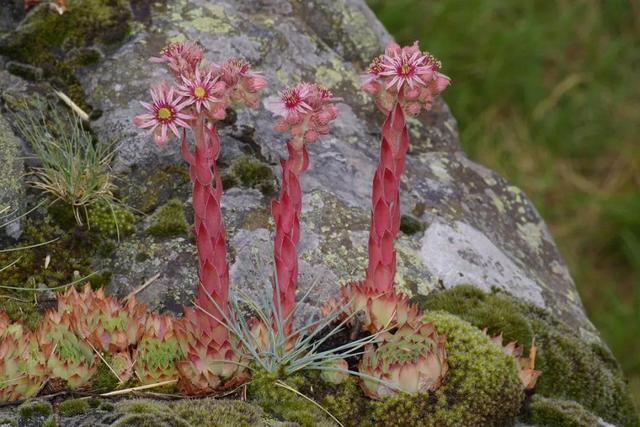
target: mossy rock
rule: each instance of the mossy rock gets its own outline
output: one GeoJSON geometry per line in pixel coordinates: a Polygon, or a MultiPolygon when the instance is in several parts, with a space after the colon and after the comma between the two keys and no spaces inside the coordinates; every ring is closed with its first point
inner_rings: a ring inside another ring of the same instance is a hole
{"type": "Polygon", "coordinates": [[[563,400],[546,398],[539,396],[534,396],[529,407],[529,422],[537,426],[552,427],[593,427],[599,425],[598,418],[579,404],[575,402],[563,400]]]}
{"type": "Polygon", "coordinates": [[[149,227],[145,230],[149,234],[160,237],[169,237],[186,236],[189,229],[184,211],[183,203],[177,199],[172,199],[158,208],[151,217],[149,227]]]}
{"type": "Polygon", "coordinates": [[[249,155],[245,155],[235,160],[223,174],[223,188],[229,188],[239,186],[253,188],[257,189],[267,196],[272,196],[275,192],[275,184],[273,172],[269,165],[249,155]]]}
{"type": "Polygon", "coordinates": [[[44,421],[51,415],[53,411],[52,406],[49,402],[42,400],[36,400],[38,399],[26,401],[17,408],[17,412],[19,415],[22,421],[44,421]]]}
{"type": "Polygon", "coordinates": [[[372,408],[374,425],[385,426],[427,426],[431,427],[462,426],[472,427],[507,425],[515,419],[520,410],[523,398],[522,387],[514,360],[506,355],[475,327],[455,316],[444,312],[430,312],[425,315],[426,320],[433,322],[439,333],[447,336],[446,346],[449,368],[444,384],[432,394],[399,395],[374,403],[372,408]]]}
{"type": "Polygon", "coordinates": [[[480,426],[499,426],[512,424],[519,412],[524,398],[518,372],[513,358],[507,356],[478,329],[456,316],[443,312],[430,312],[425,315],[426,320],[433,322],[439,333],[447,335],[446,349],[448,358],[449,370],[442,387],[432,393],[400,394],[372,402],[364,396],[355,378],[351,378],[339,385],[331,385],[320,381],[317,375],[307,375],[307,386],[299,388],[303,393],[311,396],[346,426],[352,427],[385,426],[427,427],[480,426]]]}
{"type": "Polygon", "coordinates": [[[90,406],[87,399],[70,399],[64,401],[60,403],[57,409],[58,412],[61,417],[72,417],[83,414],[88,410],[89,410],[90,406]]]}
{"type": "Polygon", "coordinates": [[[34,8],[19,25],[16,29],[0,38],[0,53],[16,61],[42,70],[43,76],[65,92],[77,103],[86,108],[83,90],[75,74],[77,68],[94,63],[102,57],[89,48],[95,45],[104,46],[114,45],[124,40],[131,30],[130,24],[132,16],[129,0],[67,0],[67,10],[62,15],[56,12],[45,3],[34,8]]]}
{"type": "Polygon", "coordinates": [[[536,385],[536,394],[547,397],[574,401],[608,422],[624,426],[639,426],[640,424],[627,388],[622,371],[609,351],[601,345],[585,342],[574,332],[545,311],[520,301],[503,293],[485,293],[471,286],[459,286],[452,289],[423,298],[418,300],[422,308],[429,310],[443,310],[456,314],[479,328],[488,328],[490,334],[503,334],[505,341],[515,340],[526,347],[530,346],[534,337],[538,350],[535,368],[543,372],[536,385]]]}

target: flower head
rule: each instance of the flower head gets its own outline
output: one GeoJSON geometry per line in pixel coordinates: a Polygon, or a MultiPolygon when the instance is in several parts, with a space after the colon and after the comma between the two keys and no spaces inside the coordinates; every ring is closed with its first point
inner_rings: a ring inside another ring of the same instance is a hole
{"type": "Polygon", "coordinates": [[[213,76],[211,72],[204,75],[197,69],[195,75],[192,79],[182,76],[183,84],[177,87],[177,93],[185,98],[189,105],[194,104],[198,114],[204,109],[210,109],[212,103],[219,102],[225,88],[225,84],[219,80],[218,76],[213,76]]]}
{"type": "Polygon", "coordinates": [[[192,119],[192,116],[181,111],[193,101],[191,100],[185,100],[182,95],[177,94],[173,87],[170,88],[165,82],[161,82],[150,89],[153,103],[140,102],[149,112],[135,117],[134,120],[135,125],[141,128],[149,129],[153,133],[156,144],[161,145],[165,144],[170,138],[168,131],[169,128],[176,137],[180,136],[178,128],[189,128],[188,120],[192,119]]]}
{"type": "Polygon", "coordinates": [[[416,116],[423,109],[430,109],[434,100],[450,83],[449,78],[439,72],[441,64],[437,59],[427,52],[421,52],[417,42],[410,46],[401,47],[392,41],[387,47],[384,54],[375,58],[368,68],[367,72],[362,79],[363,89],[374,96],[379,107],[383,112],[388,112],[396,101],[400,102],[406,112],[416,116]]]}
{"type": "Polygon", "coordinates": [[[319,85],[302,82],[291,88],[288,88],[281,92],[277,98],[272,98],[265,102],[267,109],[282,118],[276,122],[274,128],[279,131],[290,132],[296,138],[305,143],[313,142],[320,136],[328,133],[330,123],[337,118],[337,109],[333,103],[335,99],[329,90],[319,85]]]}
{"type": "Polygon", "coordinates": [[[196,42],[192,41],[184,41],[186,42],[171,43],[161,50],[159,57],[152,57],[150,62],[163,63],[167,63],[176,80],[180,81],[180,78],[184,76],[189,77],[193,76],[203,58],[203,52],[196,42]]]}

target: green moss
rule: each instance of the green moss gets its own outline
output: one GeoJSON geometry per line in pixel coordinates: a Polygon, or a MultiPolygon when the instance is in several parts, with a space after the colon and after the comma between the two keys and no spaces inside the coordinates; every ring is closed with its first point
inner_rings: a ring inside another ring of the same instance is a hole
{"type": "Polygon", "coordinates": [[[20,405],[17,410],[21,418],[27,420],[35,416],[38,417],[43,417],[45,418],[52,414],[52,407],[50,403],[46,401],[40,400],[30,400],[20,405]]]}
{"type": "Polygon", "coordinates": [[[248,394],[251,402],[257,404],[274,417],[281,420],[295,422],[302,427],[333,426],[333,424],[320,408],[297,394],[281,386],[277,385],[277,381],[281,381],[293,389],[299,390],[305,383],[305,378],[301,375],[293,375],[287,378],[279,379],[278,375],[259,370],[254,370],[251,381],[248,385],[248,394]]]}
{"type": "Polygon", "coordinates": [[[134,399],[117,402],[114,410],[120,413],[135,414],[151,413],[158,414],[167,414],[171,413],[169,406],[159,401],[148,399],[134,399]]]}
{"type": "Polygon", "coordinates": [[[407,235],[412,235],[424,231],[424,225],[418,220],[412,216],[406,215],[402,215],[401,217],[400,230],[407,235]]]}
{"type": "MultiPolygon", "coordinates": [[[[100,360],[97,370],[93,377],[92,382],[92,388],[98,391],[102,392],[106,392],[111,391],[117,389],[119,385],[119,381],[107,364],[104,361],[100,360]]],[[[111,356],[108,353],[103,356],[109,364],[111,356]]]]}
{"type": "Polygon", "coordinates": [[[312,373],[308,375],[308,383],[313,390],[303,390],[305,394],[309,393],[326,409],[346,426],[356,426],[368,419],[368,413],[370,401],[365,397],[356,379],[352,377],[337,385],[329,384],[321,380],[317,373],[312,373]]]}
{"type": "Polygon", "coordinates": [[[551,399],[538,396],[534,396],[529,407],[529,417],[528,421],[537,426],[554,427],[592,427],[599,425],[597,417],[585,409],[579,404],[575,402],[555,399],[551,399]]]}
{"type": "Polygon", "coordinates": [[[151,222],[146,231],[152,235],[162,237],[185,236],[188,232],[189,228],[186,219],[182,202],[177,199],[171,199],[164,205],[158,208],[151,218],[151,222]]]}
{"type": "Polygon", "coordinates": [[[11,299],[0,299],[0,310],[5,312],[13,322],[20,322],[31,330],[35,330],[42,318],[42,314],[38,311],[37,307],[33,302],[23,301],[19,301],[11,299]]]}
{"type": "Polygon", "coordinates": [[[0,414],[0,426],[5,427],[18,427],[18,423],[16,419],[13,416],[5,414],[0,414]]]}
{"type": "Polygon", "coordinates": [[[439,333],[447,335],[446,347],[449,366],[449,370],[444,384],[432,394],[397,395],[372,404],[372,425],[387,426],[436,426],[441,427],[452,426],[492,426],[505,425],[514,420],[520,409],[523,396],[517,368],[513,359],[503,354],[481,331],[457,317],[444,312],[430,312],[425,315],[426,320],[433,322],[439,333]]]}
{"type": "Polygon", "coordinates": [[[15,30],[0,38],[0,53],[16,61],[41,68],[45,77],[57,87],[64,90],[72,99],[86,108],[84,101],[84,94],[75,73],[76,68],[92,63],[97,55],[86,52],[82,55],[83,49],[95,45],[111,45],[121,42],[128,34],[130,30],[131,11],[128,0],[71,0],[67,2],[68,8],[64,14],[60,15],[44,4],[34,9],[15,30]]]}
{"type": "Polygon", "coordinates": [[[224,175],[224,179],[223,184],[224,188],[229,188],[238,185],[254,188],[259,190],[264,194],[268,196],[275,194],[274,176],[271,167],[267,164],[262,162],[251,156],[245,155],[235,160],[231,165],[224,175]]]}
{"type": "Polygon", "coordinates": [[[66,400],[60,403],[58,407],[58,412],[60,416],[65,417],[72,417],[78,415],[84,414],[88,410],[90,406],[86,399],[69,399],[71,400],[66,400]]]}
{"type": "Polygon", "coordinates": [[[125,236],[132,233],[135,229],[135,217],[131,211],[124,206],[112,204],[102,203],[88,207],[88,223],[91,230],[99,232],[102,236],[109,237],[125,236]]]}
{"type": "Polygon", "coordinates": [[[42,427],[58,427],[58,424],[54,415],[52,415],[48,417],[42,425],[42,427]]]}
{"type": "Polygon", "coordinates": [[[189,423],[184,420],[169,414],[159,414],[145,413],[143,414],[133,414],[124,416],[117,421],[111,424],[111,427],[193,427],[189,423]]]}
{"type": "Polygon", "coordinates": [[[609,422],[626,426],[636,426],[640,424],[628,392],[622,372],[608,350],[601,346],[583,342],[572,330],[562,324],[550,314],[536,307],[524,303],[502,293],[486,294],[469,286],[461,286],[438,294],[432,295],[421,301],[421,307],[428,309],[441,309],[456,314],[480,328],[488,327],[491,334],[503,333],[506,341],[516,340],[527,347],[534,336],[538,347],[536,368],[543,372],[537,383],[536,392],[542,396],[575,401],[602,418],[609,422]]]}
{"type": "Polygon", "coordinates": [[[195,426],[226,427],[267,427],[268,418],[262,409],[249,403],[237,400],[224,400],[205,399],[201,400],[184,400],[176,402],[172,407],[173,411],[179,416],[195,426]]]}
{"type": "MultiPolygon", "coordinates": [[[[51,287],[64,285],[91,273],[91,257],[99,240],[89,234],[86,230],[81,228],[65,229],[56,223],[44,208],[40,208],[24,221],[24,232],[16,247],[35,246],[27,249],[10,252],[0,253],[0,266],[5,266],[18,259],[17,263],[10,268],[0,271],[0,284],[25,288],[34,288],[41,284],[51,287]],[[46,266],[46,258],[49,257],[49,262],[46,266]]],[[[24,299],[33,299],[33,292],[23,292],[17,295],[24,299]]]]}

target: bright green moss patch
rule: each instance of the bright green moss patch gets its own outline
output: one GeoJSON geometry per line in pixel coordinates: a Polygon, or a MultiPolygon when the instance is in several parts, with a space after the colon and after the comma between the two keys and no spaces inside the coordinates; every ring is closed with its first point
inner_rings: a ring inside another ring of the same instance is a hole
{"type": "Polygon", "coordinates": [[[622,372],[608,350],[602,346],[585,343],[571,330],[559,322],[550,314],[538,308],[521,302],[507,295],[500,293],[487,294],[470,286],[459,286],[450,290],[424,298],[421,302],[422,308],[443,310],[456,314],[479,328],[488,328],[491,334],[503,333],[505,341],[516,340],[528,348],[534,336],[538,351],[535,368],[543,372],[536,385],[536,393],[542,396],[575,401],[607,421],[615,424],[627,426],[636,426],[640,425],[627,389],[622,372]]]}
{"type": "Polygon", "coordinates": [[[250,401],[264,409],[269,414],[280,420],[298,423],[302,427],[334,426],[327,415],[316,405],[293,392],[277,384],[279,380],[292,388],[298,390],[305,385],[306,379],[301,375],[293,375],[284,379],[279,379],[277,375],[254,369],[251,381],[248,386],[248,392],[250,401]]]}
{"type": "Polygon", "coordinates": [[[86,399],[72,399],[61,402],[58,407],[58,412],[60,416],[65,417],[72,417],[77,415],[84,414],[90,407],[86,399]]]}
{"type": "Polygon", "coordinates": [[[135,229],[135,217],[129,209],[123,206],[114,204],[109,205],[105,203],[98,204],[88,207],[88,224],[90,229],[97,232],[106,237],[122,237],[131,234],[135,229]]]}
{"type": "Polygon", "coordinates": [[[52,414],[52,407],[50,403],[46,401],[40,400],[30,400],[20,405],[17,410],[20,417],[26,420],[30,419],[34,417],[43,417],[45,418],[52,414]]]}
{"type": "Polygon", "coordinates": [[[157,209],[154,213],[151,218],[150,224],[146,231],[150,234],[161,237],[168,237],[183,236],[187,235],[189,228],[186,219],[183,206],[181,201],[177,199],[171,199],[165,204],[157,209]]]}

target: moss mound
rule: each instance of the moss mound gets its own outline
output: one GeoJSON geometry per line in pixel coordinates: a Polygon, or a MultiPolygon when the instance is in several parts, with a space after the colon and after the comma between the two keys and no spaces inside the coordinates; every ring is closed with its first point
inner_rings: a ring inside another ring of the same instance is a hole
{"type": "Polygon", "coordinates": [[[60,416],[65,417],[72,417],[78,415],[84,414],[90,407],[89,402],[85,399],[72,399],[61,402],[57,409],[60,416]]]}
{"type": "Polygon", "coordinates": [[[529,408],[529,421],[535,425],[549,427],[591,427],[599,425],[598,418],[579,404],[572,401],[545,398],[538,396],[534,396],[529,408]]]}
{"type": "Polygon", "coordinates": [[[269,165],[249,155],[245,155],[235,160],[223,175],[223,187],[228,188],[239,186],[248,187],[257,189],[267,196],[275,195],[275,188],[273,171],[269,165]]]}
{"type": "Polygon", "coordinates": [[[171,199],[165,204],[159,207],[154,213],[151,218],[150,224],[146,231],[152,235],[160,237],[165,237],[186,236],[189,229],[185,215],[183,206],[181,201],[177,199],[171,199]]]}
{"type": "Polygon", "coordinates": [[[29,400],[18,407],[17,411],[20,416],[22,420],[43,419],[47,419],[52,413],[52,406],[49,402],[41,400],[29,400]]]}
{"type": "Polygon", "coordinates": [[[515,340],[527,347],[531,344],[533,337],[539,349],[535,367],[543,372],[537,383],[536,392],[542,396],[565,400],[573,400],[610,423],[625,426],[636,426],[640,424],[628,392],[622,372],[609,351],[601,345],[585,343],[571,330],[545,311],[520,301],[502,293],[487,294],[471,286],[459,286],[450,290],[429,296],[419,301],[422,308],[429,310],[444,310],[457,315],[480,328],[488,327],[490,334],[503,333],[506,341],[515,340]]]}
{"type": "Polygon", "coordinates": [[[365,398],[354,377],[339,385],[332,385],[321,382],[318,375],[312,374],[307,376],[307,385],[300,390],[311,396],[345,425],[350,427],[387,426],[419,427],[488,426],[506,425],[515,420],[521,408],[523,393],[514,360],[506,356],[479,330],[460,318],[444,312],[431,312],[426,315],[426,319],[433,322],[439,333],[447,335],[446,347],[449,363],[449,371],[441,388],[434,392],[413,395],[401,394],[375,402],[365,398]]]}
{"type": "Polygon", "coordinates": [[[175,403],[171,408],[176,414],[195,426],[228,427],[265,427],[273,425],[262,409],[249,403],[236,400],[218,400],[207,399],[203,400],[185,400],[175,403]]]}
{"type": "Polygon", "coordinates": [[[301,375],[293,375],[287,378],[280,379],[278,375],[265,372],[258,369],[253,371],[251,381],[248,387],[248,392],[251,402],[259,406],[272,416],[280,420],[294,422],[303,427],[318,427],[335,425],[323,411],[318,406],[296,393],[286,388],[287,387],[298,390],[305,386],[307,379],[301,375]]]}
{"type": "Polygon", "coordinates": [[[135,228],[135,218],[132,212],[124,206],[116,205],[109,206],[104,202],[99,204],[88,207],[88,221],[89,227],[106,237],[122,237],[131,234],[135,228]]]}

